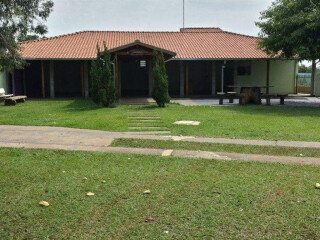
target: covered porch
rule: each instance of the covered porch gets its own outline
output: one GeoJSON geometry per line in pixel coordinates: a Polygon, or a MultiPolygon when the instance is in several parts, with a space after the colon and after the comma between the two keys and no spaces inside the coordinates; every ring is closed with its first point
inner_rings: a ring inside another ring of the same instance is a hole
{"type": "MultiPolygon", "coordinates": [[[[216,96],[218,92],[227,92],[231,90],[228,86],[232,85],[247,86],[267,86],[264,91],[271,94],[295,94],[296,86],[297,61],[251,60],[239,60],[177,59],[174,52],[148,45],[137,40],[132,43],[110,50],[112,57],[114,75],[118,98],[151,97],[153,82],[153,50],[162,52],[165,58],[169,84],[169,93],[172,98],[211,98],[216,96]]],[[[26,95],[31,98],[90,97],[90,68],[92,59],[67,60],[63,59],[42,59],[38,60],[28,60],[28,66],[22,70],[17,70],[12,74],[7,74],[7,92],[19,95],[26,95]]]]}

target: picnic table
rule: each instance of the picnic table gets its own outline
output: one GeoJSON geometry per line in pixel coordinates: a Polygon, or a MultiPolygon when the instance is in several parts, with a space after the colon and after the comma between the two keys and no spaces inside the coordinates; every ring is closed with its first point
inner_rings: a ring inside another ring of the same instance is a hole
{"type": "Polygon", "coordinates": [[[240,89],[240,93],[243,94],[245,94],[244,100],[243,100],[242,104],[255,104],[260,105],[262,102],[262,98],[261,100],[262,94],[262,89],[267,89],[274,86],[238,86],[231,85],[227,86],[227,87],[234,90],[236,89],[240,89]]]}

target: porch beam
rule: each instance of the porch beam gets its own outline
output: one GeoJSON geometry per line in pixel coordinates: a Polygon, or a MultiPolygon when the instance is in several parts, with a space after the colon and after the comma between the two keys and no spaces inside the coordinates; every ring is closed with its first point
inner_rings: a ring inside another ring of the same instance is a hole
{"type": "Polygon", "coordinates": [[[212,84],[211,95],[214,96],[216,95],[216,63],[214,60],[212,63],[212,73],[211,80],[212,84]]]}
{"type": "Polygon", "coordinates": [[[185,71],[184,67],[185,69],[184,62],[182,61],[180,61],[180,97],[182,97],[182,99],[185,95],[185,71]]]}
{"type": "Polygon", "coordinates": [[[54,73],[54,63],[51,59],[50,64],[50,98],[55,98],[55,88],[54,73]]]}
{"type": "Polygon", "coordinates": [[[88,61],[84,61],[84,82],[85,94],[85,98],[89,98],[89,76],[88,61]]]}
{"type": "Polygon", "coordinates": [[[45,62],[41,61],[41,76],[42,92],[42,96],[43,98],[47,97],[45,95],[45,78],[44,67],[44,63],[45,62]]]}

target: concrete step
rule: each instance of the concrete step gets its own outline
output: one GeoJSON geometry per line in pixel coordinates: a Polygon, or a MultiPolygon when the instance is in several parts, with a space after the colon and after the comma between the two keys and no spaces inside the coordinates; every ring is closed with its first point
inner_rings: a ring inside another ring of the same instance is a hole
{"type": "Polygon", "coordinates": [[[169,129],[165,127],[129,127],[129,129],[134,130],[150,130],[154,129],[156,130],[163,129],[167,129],[165,130],[169,129]]]}
{"type": "Polygon", "coordinates": [[[158,119],[156,120],[130,120],[131,123],[158,123],[162,122],[162,121],[158,119]]]}
{"type": "Polygon", "coordinates": [[[130,121],[132,119],[147,120],[157,120],[162,118],[159,117],[145,116],[133,116],[129,117],[130,121]]]}

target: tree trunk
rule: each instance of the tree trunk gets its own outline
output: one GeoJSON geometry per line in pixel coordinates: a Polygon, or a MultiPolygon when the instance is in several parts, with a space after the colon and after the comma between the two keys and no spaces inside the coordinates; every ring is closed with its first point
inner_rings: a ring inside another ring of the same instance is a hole
{"type": "Polygon", "coordinates": [[[311,95],[314,96],[315,94],[315,83],[316,67],[316,62],[314,59],[312,62],[312,71],[311,86],[311,95]]]}

